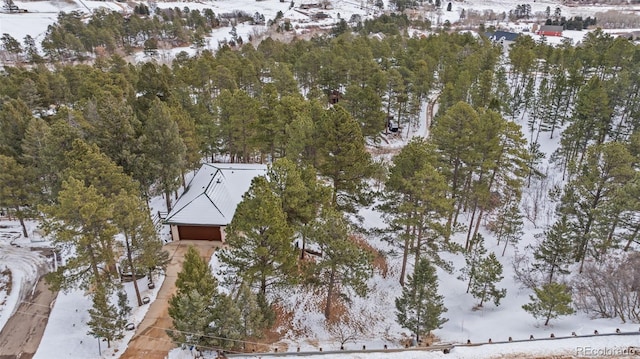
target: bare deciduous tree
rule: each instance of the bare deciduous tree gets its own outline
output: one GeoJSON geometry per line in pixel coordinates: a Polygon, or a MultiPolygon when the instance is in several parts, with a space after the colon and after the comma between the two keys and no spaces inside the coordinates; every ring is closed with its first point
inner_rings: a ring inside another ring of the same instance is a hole
{"type": "Polygon", "coordinates": [[[617,256],[612,256],[605,259],[600,263],[590,262],[585,264],[583,272],[573,280],[572,285],[577,308],[595,317],[608,318],[618,318],[624,322],[640,322],[640,253],[634,253],[617,256]]]}

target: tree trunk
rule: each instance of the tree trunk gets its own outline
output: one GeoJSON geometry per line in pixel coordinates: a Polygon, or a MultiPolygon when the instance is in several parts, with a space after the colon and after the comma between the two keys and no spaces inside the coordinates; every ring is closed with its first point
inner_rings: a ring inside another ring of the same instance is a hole
{"type": "Polygon", "coordinates": [[[544,325],[547,326],[550,320],[552,312],[551,314],[551,310],[549,310],[548,314],[547,312],[546,320],[544,325]]]}
{"type": "Polygon", "coordinates": [[[474,278],[473,273],[475,268],[474,267],[476,266],[472,266],[470,269],[469,279],[467,289],[466,288],[466,293],[469,293],[470,287],[474,278]]]}
{"type": "Polygon", "coordinates": [[[333,294],[335,283],[335,269],[336,268],[332,267],[330,275],[329,280],[327,291],[326,304],[324,313],[325,317],[325,319],[329,320],[331,313],[331,307],[333,294]]]}
{"type": "Polygon", "coordinates": [[[551,269],[549,275],[549,282],[548,282],[549,284],[552,283],[553,276],[555,271],[555,267],[556,267],[554,263],[551,267],[551,269]]]}
{"type": "Polygon", "coordinates": [[[133,262],[130,243],[129,236],[126,232],[124,235],[127,254],[128,264],[129,262],[130,270],[132,275],[134,288],[136,295],[138,306],[142,306],[143,305],[137,281],[137,277],[134,264],[133,262]]]}
{"type": "Polygon", "coordinates": [[[419,228],[418,226],[418,232],[416,237],[415,238],[415,257],[414,276],[415,274],[415,268],[417,268],[417,264],[419,263],[421,253],[420,252],[421,248],[422,232],[422,226],[421,224],[419,228]]]}
{"type": "Polygon", "coordinates": [[[101,285],[100,272],[98,266],[97,260],[96,260],[94,252],[94,248],[89,244],[87,247],[88,252],[89,256],[90,264],[94,277],[94,284],[97,286],[101,285]]]}
{"type": "Polygon", "coordinates": [[[483,291],[481,299],[479,306],[482,307],[484,302],[486,298],[486,296],[487,284],[485,284],[483,288],[483,291]]]}
{"type": "Polygon", "coordinates": [[[477,208],[477,199],[476,201],[473,210],[469,226],[467,235],[464,249],[466,251],[470,250],[471,246],[470,247],[471,241],[471,235],[473,227],[473,224],[477,208]]]}
{"type": "Polygon", "coordinates": [[[28,238],[28,233],[24,220],[22,212],[18,209],[20,208],[16,208],[16,217],[17,217],[22,228],[23,234],[25,238],[28,238]]]}
{"type": "Polygon", "coordinates": [[[171,196],[170,191],[165,191],[165,196],[167,212],[170,212],[171,210],[171,196]]]}
{"type": "Polygon", "coordinates": [[[266,282],[267,280],[266,276],[263,275],[262,279],[261,277],[260,292],[266,299],[266,290],[267,286],[266,282]]]}
{"type": "Polygon", "coordinates": [[[476,237],[474,236],[478,233],[480,224],[484,213],[484,208],[481,208],[477,218],[476,221],[474,232],[472,237],[476,237]]]}
{"type": "Polygon", "coordinates": [[[637,236],[637,235],[640,230],[640,224],[637,224],[635,228],[633,234],[630,236],[628,241],[624,249],[625,252],[627,252],[630,248],[631,245],[637,236]]]}
{"type": "Polygon", "coordinates": [[[403,257],[400,276],[400,283],[404,288],[405,281],[406,271],[408,256],[410,248],[411,241],[410,240],[411,238],[410,234],[411,228],[408,224],[405,230],[405,238],[403,252],[403,257]]]}
{"type": "Polygon", "coordinates": [[[509,240],[507,239],[504,240],[504,245],[502,253],[502,256],[503,258],[506,252],[506,249],[509,242],[509,240]]]}

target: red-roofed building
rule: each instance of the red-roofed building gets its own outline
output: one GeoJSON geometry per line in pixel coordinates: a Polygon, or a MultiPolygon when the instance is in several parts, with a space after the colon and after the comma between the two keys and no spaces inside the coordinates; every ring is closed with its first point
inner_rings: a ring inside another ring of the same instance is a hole
{"type": "Polygon", "coordinates": [[[562,36],[563,28],[563,26],[551,25],[544,25],[540,27],[540,28],[537,32],[538,35],[551,36],[562,36]]]}

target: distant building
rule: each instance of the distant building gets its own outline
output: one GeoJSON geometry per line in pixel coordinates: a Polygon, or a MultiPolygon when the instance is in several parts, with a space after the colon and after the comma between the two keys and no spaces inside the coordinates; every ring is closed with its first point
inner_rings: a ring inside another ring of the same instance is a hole
{"type": "Polygon", "coordinates": [[[544,25],[540,27],[540,28],[537,32],[538,35],[549,36],[562,36],[563,30],[563,26],[553,25],[544,25]]]}
{"type": "Polygon", "coordinates": [[[518,33],[502,31],[497,31],[493,33],[488,32],[484,34],[486,35],[488,39],[494,43],[499,43],[504,45],[508,45],[516,41],[516,39],[521,35],[518,33]]]}
{"type": "Polygon", "coordinates": [[[629,40],[636,41],[640,40],[640,31],[632,31],[630,32],[617,34],[618,38],[619,37],[625,38],[629,40]]]}

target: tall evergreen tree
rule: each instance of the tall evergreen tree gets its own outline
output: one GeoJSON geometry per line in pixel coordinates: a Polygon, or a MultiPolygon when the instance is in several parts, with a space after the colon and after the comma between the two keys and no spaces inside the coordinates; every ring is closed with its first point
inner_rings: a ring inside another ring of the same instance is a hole
{"type": "Polygon", "coordinates": [[[413,275],[409,275],[407,285],[403,288],[401,296],[395,299],[397,321],[404,328],[411,330],[416,335],[416,342],[420,342],[420,336],[424,334],[428,335],[432,330],[440,328],[448,320],[441,315],[447,311],[443,303],[443,296],[438,294],[438,287],[436,271],[434,267],[425,259],[421,259],[417,264],[413,275]]]}
{"type": "Polygon", "coordinates": [[[118,165],[122,167],[126,173],[130,175],[134,173],[140,150],[140,145],[138,136],[141,126],[139,121],[134,114],[133,109],[122,99],[115,98],[111,93],[105,91],[99,93],[94,100],[88,102],[85,111],[85,118],[90,122],[92,126],[90,130],[90,141],[97,144],[101,151],[110,158],[118,165]]]}
{"type": "Polygon", "coordinates": [[[190,245],[185,255],[182,269],[178,274],[176,281],[177,292],[169,299],[169,315],[172,319],[173,329],[168,329],[167,333],[176,344],[189,344],[197,347],[212,345],[215,331],[212,324],[216,319],[216,313],[214,306],[219,297],[216,281],[207,262],[201,258],[196,248],[190,245]]]}
{"type": "Polygon", "coordinates": [[[293,228],[297,236],[302,241],[301,250],[301,257],[304,258],[306,245],[306,234],[309,225],[316,217],[319,212],[321,207],[328,204],[330,196],[330,189],[319,182],[317,178],[316,170],[309,166],[305,168],[300,168],[293,162],[287,158],[282,158],[275,161],[269,169],[267,175],[268,181],[275,195],[281,199],[282,207],[283,212],[286,214],[287,224],[293,228]]]}
{"type": "Polygon", "coordinates": [[[359,125],[344,108],[338,105],[326,110],[323,115],[323,119],[320,124],[319,137],[321,139],[319,151],[319,163],[318,168],[321,174],[331,180],[333,188],[333,194],[332,203],[340,209],[351,211],[355,211],[355,207],[358,203],[362,203],[365,198],[365,180],[372,174],[371,155],[366,151],[363,137],[359,125]]]}
{"type": "Polygon", "coordinates": [[[445,179],[436,170],[436,161],[437,155],[433,146],[423,139],[418,138],[410,141],[394,159],[389,176],[385,184],[385,202],[378,207],[384,212],[385,221],[391,225],[392,235],[402,249],[403,253],[402,269],[400,275],[400,283],[404,284],[408,257],[411,250],[415,250],[416,260],[426,253],[432,262],[445,267],[447,266],[439,257],[438,252],[446,248],[442,239],[446,238],[448,229],[441,225],[442,220],[451,212],[451,200],[446,198],[447,187],[445,179]]]}
{"type": "Polygon", "coordinates": [[[257,286],[260,294],[265,295],[269,287],[291,281],[297,256],[292,244],[293,240],[293,229],[286,223],[286,216],[282,209],[281,199],[273,193],[271,186],[264,177],[255,177],[250,188],[238,205],[234,216],[226,231],[226,241],[228,246],[219,252],[219,258],[225,266],[225,272],[228,279],[234,281],[241,279],[252,286],[257,286]]]}
{"type": "MultiPolygon", "coordinates": [[[[463,195],[464,186],[467,178],[471,172],[470,164],[474,162],[475,151],[469,149],[477,147],[475,143],[478,138],[480,122],[477,112],[466,103],[458,102],[446,111],[444,115],[436,121],[431,133],[437,148],[441,155],[444,166],[443,171],[449,185],[449,198],[456,203],[459,209],[460,199],[463,195]]],[[[451,210],[447,223],[448,228],[452,228],[457,223],[457,210],[451,210]]]]}
{"type": "Polygon", "coordinates": [[[329,208],[325,208],[320,219],[315,223],[310,238],[320,249],[322,256],[313,267],[313,275],[312,282],[326,291],[326,298],[324,314],[328,321],[331,317],[332,306],[336,297],[347,298],[348,289],[363,297],[368,291],[367,281],[372,274],[372,254],[367,252],[356,244],[350,237],[347,220],[336,210],[329,208]]]}
{"type": "Polygon", "coordinates": [[[83,289],[94,287],[102,289],[115,282],[116,274],[111,271],[115,266],[115,254],[113,244],[113,238],[117,232],[117,227],[108,221],[113,216],[114,205],[112,201],[98,192],[95,187],[85,187],[82,182],[74,178],[64,182],[58,197],[58,205],[44,206],[43,211],[45,215],[43,226],[46,232],[53,235],[54,241],[54,246],[67,256],[65,263],[58,266],[57,271],[47,274],[47,281],[56,289],[69,289],[78,286],[83,289]]]}
{"type": "Polygon", "coordinates": [[[36,181],[33,170],[18,163],[14,158],[6,156],[0,154],[0,167],[3,171],[0,171],[0,207],[10,209],[21,224],[23,236],[28,238],[28,232],[24,221],[30,213],[35,213],[35,207],[37,203],[36,195],[37,189],[36,181]]]}
{"type": "Polygon", "coordinates": [[[109,293],[104,287],[97,287],[92,296],[93,306],[88,310],[90,319],[87,323],[90,329],[89,334],[99,339],[97,340],[105,339],[109,348],[112,342],[123,338],[126,323],[131,309],[126,302],[126,295],[123,291],[118,293],[119,300],[116,306],[110,302],[109,293]]]}
{"type": "Polygon", "coordinates": [[[147,169],[139,177],[144,188],[148,188],[152,184],[156,185],[159,193],[164,193],[167,211],[171,211],[171,193],[180,187],[180,177],[186,167],[186,147],[180,135],[178,126],[171,116],[167,105],[155,98],[147,114],[143,130],[144,136],[143,145],[144,163],[147,169]],[[152,182],[148,183],[150,178],[152,182]]]}
{"type": "Polygon", "coordinates": [[[618,224],[618,217],[622,210],[618,205],[617,195],[619,195],[618,187],[633,178],[634,171],[631,165],[634,160],[628,150],[622,143],[611,142],[590,147],[587,152],[584,164],[579,167],[576,176],[565,186],[564,191],[558,211],[560,216],[567,216],[569,227],[569,234],[575,246],[574,255],[576,262],[581,262],[580,272],[586,257],[590,254],[598,258],[616,244],[617,240],[615,229],[618,224]]]}
{"type": "Polygon", "coordinates": [[[0,154],[14,157],[18,157],[22,154],[21,142],[24,137],[26,129],[33,116],[32,112],[22,100],[12,99],[4,102],[0,108],[0,154]]]}
{"type": "Polygon", "coordinates": [[[123,235],[127,260],[126,267],[134,279],[133,283],[139,307],[143,304],[138,286],[137,279],[139,275],[147,273],[150,268],[165,267],[168,261],[168,253],[161,248],[161,244],[154,227],[145,204],[140,197],[122,191],[115,199],[117,209],[114,213],[114,222],[123,235]],[[146,243],[154,241],[157,245],[146,243]]]}
{"type": "Polygon", "coordinates": [[[573,251],[574,247],[569,235],[569,224],[566,216],[563,216],[541,235],[542,241],[535,247],[533,255],[536,262],[533,267],[547,273],[548,277],[548,283],[554,282],[554,275],[561,274],[569,274],[568,266],[573,260],[573,251]]]}

